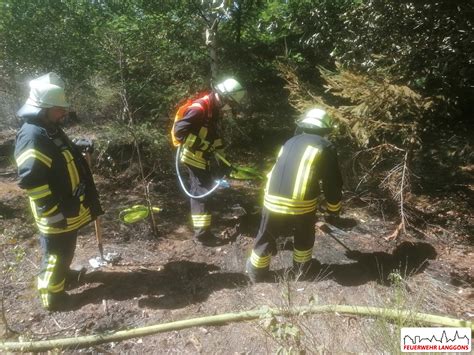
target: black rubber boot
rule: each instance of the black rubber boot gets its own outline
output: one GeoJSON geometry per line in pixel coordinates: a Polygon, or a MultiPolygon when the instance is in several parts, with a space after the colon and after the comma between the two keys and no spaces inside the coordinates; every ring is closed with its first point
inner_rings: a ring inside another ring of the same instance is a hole
{"type": "Polygon", "coordinates": [[[265,281],[269,280],[270,276],[269,268],[255,268],[252,264],[250,258],[248,258],[246,264],[246,273],[252,283],[264,282],[265,281]]]}
{"type": "Polygon", "coordinates": [[[67,272],[66,277],[65,288],[69,290],[70,289],[77,287],[81,284],[83,283],[87,269],[86,267],[82,266],[82,267],[71,269],[67,272]]]}
{"type": "Polygon", "coordinates": [[[224,240],[215,236],[213,233],[209,232],[197,237],[194,237],[195,242],[204,246],[211,247],[221,246],[221,245],[225,244],[224,240]]]}
{"type": "Polygon", "coordinates": [[[47,298],[48,296],[48,305],[44,305],[45,309],[49,310],[47,311],[53,312],[58,311],[58,312],[71,310],[73,305],[73,301],[70,295],[63,291],[56,293],[48,293],[47,298]]]}

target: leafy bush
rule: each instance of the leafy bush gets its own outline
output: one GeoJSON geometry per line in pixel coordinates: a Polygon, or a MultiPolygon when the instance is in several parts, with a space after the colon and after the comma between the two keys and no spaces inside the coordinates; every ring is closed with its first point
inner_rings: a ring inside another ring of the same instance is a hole
{"type": "Polygon", "coordinates": [[[145,175],[153,174],[156,175],[168,175],[172,173],[173,169],[173,153],[169,137],[163,127],[158,127],[148,122],[136,125],[132,129],[126,125],[118,123],[107,124],[97,137],[98,163],[99,168],[104,175],[110,177],[116,177],[117,173],[121,173],[131,167],[133,167],[137,177],[139,172],[137,153],[137,145],[139,149],[144,170],[145,175]]]}

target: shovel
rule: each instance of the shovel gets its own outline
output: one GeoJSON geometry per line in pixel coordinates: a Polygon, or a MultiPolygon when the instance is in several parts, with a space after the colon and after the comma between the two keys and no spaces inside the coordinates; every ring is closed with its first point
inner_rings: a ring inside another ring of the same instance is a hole
{"type": "MultiPolygon", "coordinates": [[[[98,216],[94,222],[95,227],[95,231],[98,249],[99,249],[100,256],[89,260],[89,264],[94,268],[98,268],[107,264],[116,262],[121,259],[119,253],[108,253],[104,256],[102,240],[102,230],[100,217],[98,216]]],[[[84,154],[85,159],[90,169],[91,169],[91,157],[90,152],[86,151],[84,154]]]]}
{"type": "Polygon", "coordinates": [[[333,234],[333,231],[330,226],[325,223],[319,223],[317,224],[319,228],[319,229],[329,236],[339,244],[345,248],[347,252],[352,253],[354,252],[348,247],[333,234]]]}

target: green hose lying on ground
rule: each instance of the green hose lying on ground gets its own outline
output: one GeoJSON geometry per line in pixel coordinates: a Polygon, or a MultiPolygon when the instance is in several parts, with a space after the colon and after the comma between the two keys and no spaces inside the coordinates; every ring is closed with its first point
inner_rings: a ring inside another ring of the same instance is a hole
{"type": "MultiPolygon", "coordinates": [[[[124,223],[131,224],[143,220],[149,216],[150,208],[144,205],[135,205],[131,207],[123,210],[119,213],[119,217],[124,223]]],[[[161,207],[151,206],[152,213],[158,213],[162,211],[161,207]]]]}
{"type": "Polygon", "coordinates": [[[261,175],[257,169],[251,167],[237,166],[233,166],[233,171],[229,174],[232,179],[242,180],[246,180],[263,179],[263,175],[261,175]]]}
{"type": "Polygon", "coordinates": [[[308,314],[327,313],[335,313],[385,318],[390,320],[397,319],[408,320],[413,323],[432,324],[453,327],[470,327],[474,332],[474,326],[472,322],[434,315],[402,310],[360,306],[334,305],[321,305],[319,306],[312,306],[296,307],[290,310],[263,308],[259,310],[246,311],[238,313],[231,313],[190,319],[113,332],[109,333],[70,338],[35,341],[13,342],[0,342],[0,351],[20,351],[25,352],[72,348],[77,349],[110,342],[120,341],[132,338],[200,326],[211,326],[224,325],[231,322],[238,322],[273,316],[303,316],[308,314]]]}

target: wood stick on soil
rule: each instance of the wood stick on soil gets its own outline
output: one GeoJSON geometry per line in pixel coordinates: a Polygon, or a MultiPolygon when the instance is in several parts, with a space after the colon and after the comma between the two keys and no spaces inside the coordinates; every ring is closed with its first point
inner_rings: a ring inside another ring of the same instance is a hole
{"type": "Polygon", "coordinates": [[[433,324],[454,327],[468,327],[474,330],[473,322],[404,310],[361,306],[337,305],[321,305],[319,306],[306,306],[289,309],[273,309],[266,307],[258,310],[246,311],[238,313],[229,313],[177,321],[108,333],[69,338],[35,341],[13,342],[0,342],[0,351],[18,351],[25,352],[72,348],[77,349],[110,342],[121,341],[128,339],[194,327],[205,326],[214,326],[225,325],[229,323],[246,321],[273,316],[303,316],[311,314],[327,313],[366,316],[391,320],[400,319],[407,321],[425,324],[433,324]]]}

